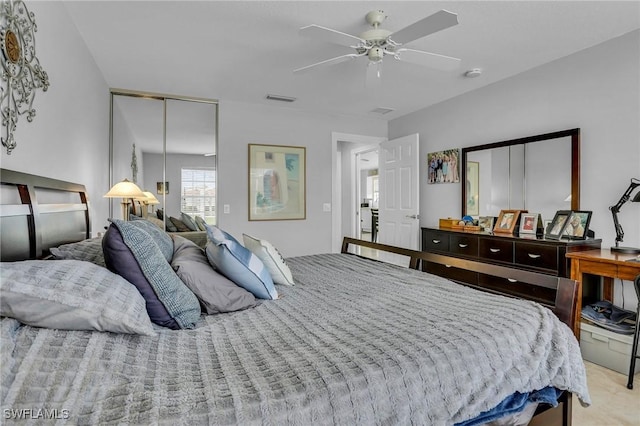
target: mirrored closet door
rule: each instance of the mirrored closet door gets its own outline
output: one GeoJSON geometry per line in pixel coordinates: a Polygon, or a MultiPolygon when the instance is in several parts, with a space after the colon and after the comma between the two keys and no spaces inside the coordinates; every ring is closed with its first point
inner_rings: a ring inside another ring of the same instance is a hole
{"type": "MultiPolygon", "coordinates": [[[[193,216],[201,216],[208,224],[216,224],[218,104],[216,100],[111,89],[110,159],[110,186],[127,178],[147,193],[147,199],[128,200],[130,213],[138,216],[155,217],[167,223],[171,217],[180,218],[183,213],[193,216]]],[[[120,200],[112,200],[110,207],[110,217],[122,219],[123,214],[118,206],[120,200]]]]}

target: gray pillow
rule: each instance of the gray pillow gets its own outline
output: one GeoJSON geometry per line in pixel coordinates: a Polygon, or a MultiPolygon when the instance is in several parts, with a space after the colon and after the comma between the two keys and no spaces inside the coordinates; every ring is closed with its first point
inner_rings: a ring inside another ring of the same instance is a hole
{"type": "Polygon", "coordinates": [[[204,231],[206,231],[206,223],[204,219],[200,216],[195,216],[195,221],[197,225],[199,230],[204,231]]]}
{"type": "Polygon", "coordinates": [[[144,220],[137,220],[129,222],[129,223],[140,228],[149,234],[153,240],[158,246],[163,255],[168,262],[170,262],[172,258],[173,254],[173,241],[169,235],[161,229],[155,225],[148,221],[144,220]]]}
{"type": "Polygon", "coordinates": [[[212,314],[236,311],[256,306],[257,302],[253,294],[238,286],[230,280],[214,270],[210,264],[203,250],[190,240],[178,235],[172,235],[175,249],[171,265],[178,276],[200,300],[202,310],[208,314],[212,314]]]}
{"type": "Polygon", "coordinates": [[[65,244],[55,248],[51,248],[50,251],[54,258],[54,259],[81,260],[90,262],[100,266],[105,267],[105,262],[102,249],[101,238],[93,238],[73,243],[65,244]]]}
{"type": "Polygon", "coordinates": [[[193,218],[189,215],[183,212],[181,212],[181,218],[182,222],[188,227],[190,231],[197,231],[199,230],[198,226],[193,218]]]}
{"type": "Polygon", "coordinates": [[[156,334],[146,310],[145,301],[134,286],[121,277],[93,263],[76,260],[62,260],[54,261],[31,260],[16,262],[5,262],[0,269],[0,315],[10,317],[28,325],[55,329],[108,331],[116,333],[138,334],[152,336],[156,334]]]}

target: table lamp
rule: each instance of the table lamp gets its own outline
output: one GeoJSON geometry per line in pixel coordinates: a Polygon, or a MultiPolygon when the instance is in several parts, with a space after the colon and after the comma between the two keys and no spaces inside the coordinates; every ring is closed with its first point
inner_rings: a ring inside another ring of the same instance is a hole
{"type": "Polygon", "coordinates": [[[124,180],[116,184],[110,189],[108,193],[103,196],[106,198],[123,198],[121,203],[122,207],[123,220],[126,221],[128,220],[128,209],[129,199],[138,199],[145,196],[139,187],[125,178],[124,180]]]}
{"type": "Polygon", "coordinates": [[[143,217],[146,217],[148,213],[148,206],[151,205],[152,207],[152,213],[153,211],[153,205],[158,204],[160,203],[158,199],[149,191],[143,191],[144,197],[139,198],[139,199],[143,204],[144,205],[143,212],[143,217]]]}
{"type": "Polygon", "coordinates": [[[640,191],[638,191],[632,199],[631,199],[631,195],[636,188],[640,186],[640,179],[632,178],[629,186],[615,206],[608,207],[612,213],[616,233],[615,246],[610,248],[612,252],[632,254],[640,254],[640,248],[626,247],[620,247],[619,242],[623,241],[624,232],[618,220],[618,214],[621,208],[630,198],[632,202],[640,202],[640,191]]]}

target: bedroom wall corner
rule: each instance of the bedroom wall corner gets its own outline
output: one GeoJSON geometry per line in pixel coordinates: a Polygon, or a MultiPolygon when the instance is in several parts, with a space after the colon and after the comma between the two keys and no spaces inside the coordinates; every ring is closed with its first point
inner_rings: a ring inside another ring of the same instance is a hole
{"type": "Polygon", "coordinates": [[[34,105],[37,114],[30,124],[24,116],[20,116],[15,134],[17,146],[9,156],[3,147],[0,157],[3,168],[50,177],[86,185],[89,196],[93,234],[104,231],[103,227],[107,224],[108,202],[101,196],[108,191],[109,161],[108,148],[109,88],[62,2],[27,2],[29,11],[34,13],[38,30],[36,34],[36,54],[49,78],[50,86],[46,92],[37,90],[34,105]]]}

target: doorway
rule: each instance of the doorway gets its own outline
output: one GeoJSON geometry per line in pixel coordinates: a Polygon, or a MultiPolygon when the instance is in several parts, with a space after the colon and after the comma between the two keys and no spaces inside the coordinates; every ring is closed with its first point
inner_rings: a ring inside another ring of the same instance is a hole
{"type": "Polygon", "coordinates": [[[378,147],[372,149],[367,147],[365,151],[356,152],[354,158],[354,168],[356,171],[355,197],[351,202],[355,204],[356,220],[356,238],[375,242],[377,239],[378,223],[377,216],[380,191],[378,175],[378,147]]]}

